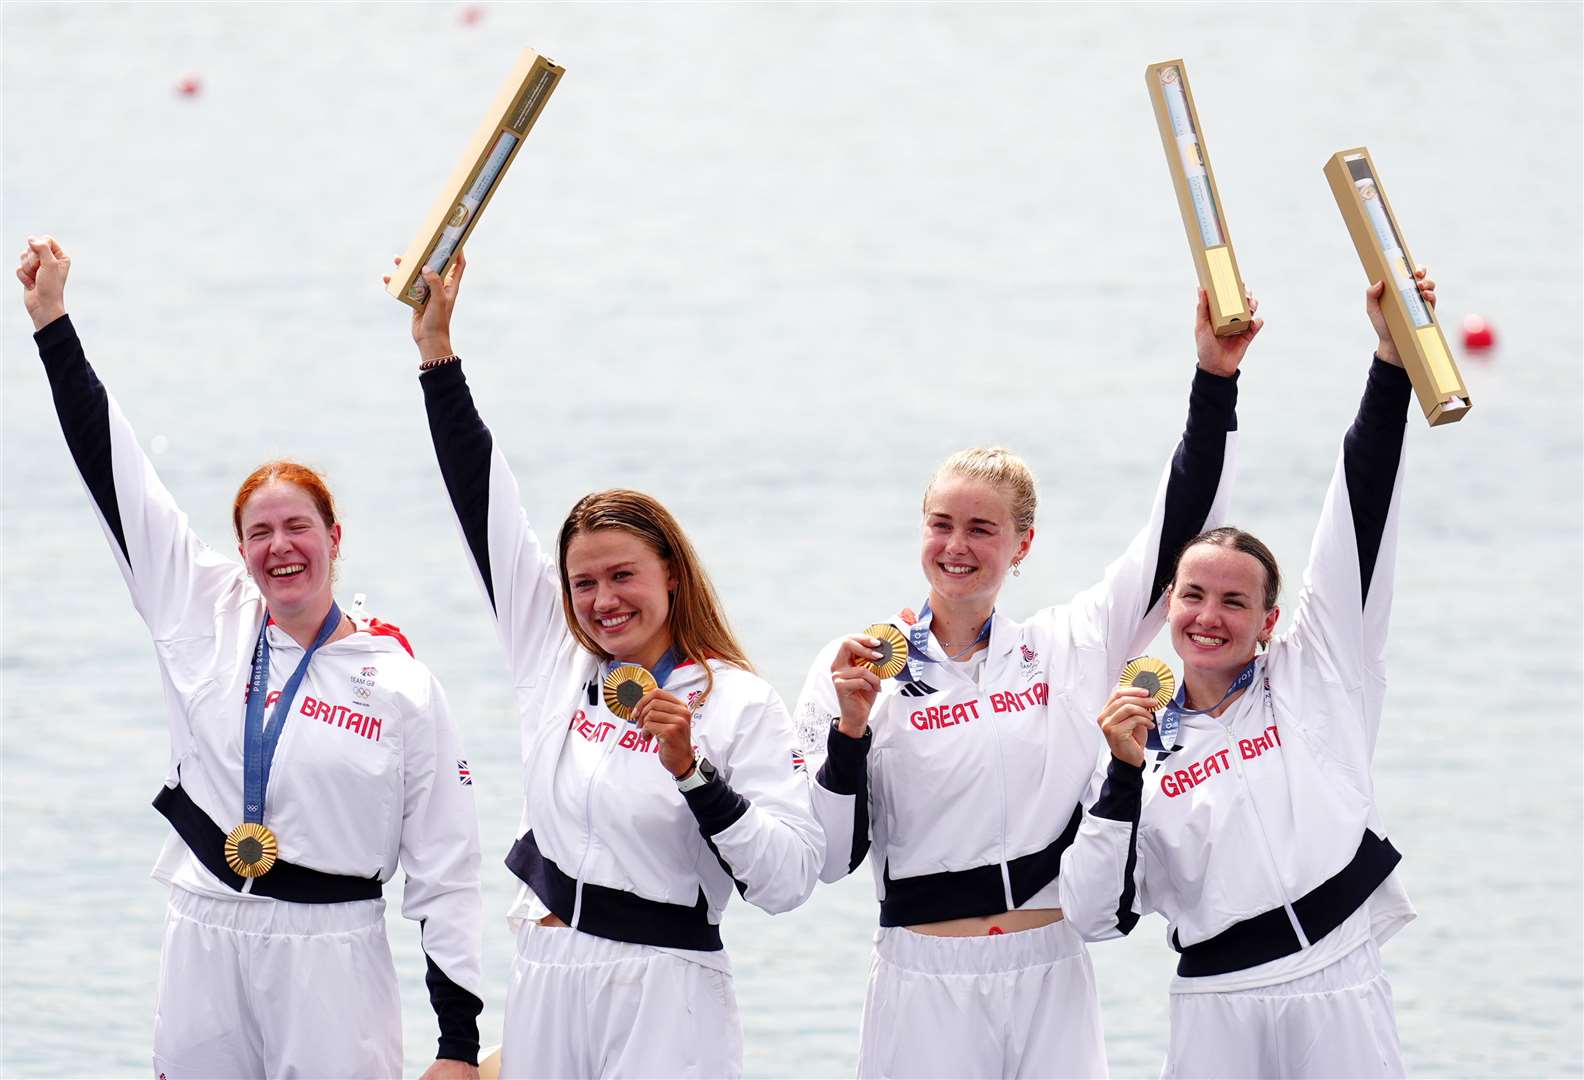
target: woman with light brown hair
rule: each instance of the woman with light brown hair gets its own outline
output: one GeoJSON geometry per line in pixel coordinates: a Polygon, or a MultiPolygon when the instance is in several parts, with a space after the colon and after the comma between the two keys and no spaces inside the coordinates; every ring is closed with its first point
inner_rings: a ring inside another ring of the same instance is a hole
{"type": "Polygon", "coordinates": [[[513,677],[522,725],[524,810],[507,864],[523,883],[509,915],[519,934],[506,1007],[501,1076],[736,1076],[742,1071],[741,1029],[718,921],[733,890],[772,914],[796,907],[812,892],[823,850],[786,709],[774,689],[752,671],[690,542],[669,511],[648,495],[621,488],[580,498],[562,525],[554,552],[545,551],[522,510],[516,480],[475,407],[450,337],[450,319],[465,263],[461,256],[447,282],[426,271],[430,298],[412,324],[432,440],[472,565],[489,602],[513,677]]]}

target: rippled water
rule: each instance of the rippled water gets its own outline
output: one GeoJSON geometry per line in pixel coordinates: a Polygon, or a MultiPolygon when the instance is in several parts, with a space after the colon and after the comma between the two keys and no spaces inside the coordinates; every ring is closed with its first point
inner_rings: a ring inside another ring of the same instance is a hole
{"type": "MultiPolygon", "coordinates": [[[[4,6],[4,242],[53,229],[75,256],[69,304],[92,357],[202,534],[223,545],[234,484],[259,459],[288,452],[329,470],[348,522],[342,585],[408,630],[466,727],[486,848],[486,1032],[497,1031],[511,945],[502,919],[512,879],[498,863],[517,821],[516,722],[504,668],[452,526],[427,441],[404,312],[376,282],[388,254],[403,248],[520,44],[535,44],[569,72],[477,233],[455,335],[484,411],[522,478],[530,513],[548,529],[582,491],[620,483],[655,492],[687,523],[760,667],[790,698],[819,643],[922,594],[914,555],[917,492],[933,462],[961,444],[1002,441],[1025,453],[1043,480],[1039,540],[1002,606],[1020,614],[1080,589],[1132,533],[1181,418],[1190,371],[1191,270],[1141,77],[1148,62],[1186,56],[1241,264],[1270,321],[1241,385],[1245,455],[1237,511],[1296,571],[1369,356],[1358,265],[1320,170],[1334,150],[1368,144],[1416,255],[1434,266],[1447,326],[1480,311],[1501,334],[1494,358],[1462,360],[1476,408],[1465,424],[1432,431],[1413,421],[1379,790],[1422,918],[1386,949],[1408,1063],[1414,1074],[1527,1076],[1583,1070],[1580,911],[1581,182],[1579,5],[1413,7],[489,6],[468,26],[461,6],[121,6],[4,6]],[[203,80],[194,99],[172,92],[187,71],[203,80]]],[[[56,429],[19,301],[0,303],[4,332],[3,896],[0,1073],[133,1076],[147,1070],[163,891],[146,877],[165,826],[147,805],[165,768],[166,736],[156,667],[56,429]]],[[[727,919],[752,1075],[850,1075],[875,910],[866,869],[780,919],[735,904],[727,919]]],[[[1168,954],[1153,918],[1126,941],[1094,948],[1114,1072],[1154,1074],[1164,1048],[1168,954]]],[[[421,1071],[433,1040],[414,928],[393,915],[411,1074],[421,1071]]]]}

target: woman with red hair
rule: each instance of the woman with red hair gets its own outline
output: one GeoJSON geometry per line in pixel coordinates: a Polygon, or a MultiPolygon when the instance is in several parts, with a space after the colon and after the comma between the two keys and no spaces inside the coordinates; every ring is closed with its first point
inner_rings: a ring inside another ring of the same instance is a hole
{"type": "Polygon", "coordinates": [[[441,1039],[427,1079],[477,1077],[480,947],[477,822],[461,747],[440,687],[393,626],[337,605],[331,587],[343,529],[323,478],[296,462],[270,462],[253,471],[236,495],[233,513],[240,563],[203,545],[153,470],[125,419],[87,361],[63,300],[71,260],[53,238],[30,238],[17,271],[64,435],[138,611],[150,630],[164,681],[172,745],[170,770],[154,804],[173,826],[153,873],[170,887],[154,1032],[154,1070],[162,1077],[396,1076],[403,1071],[399,998],[384,926],[383,885],[401,868],[405,874],[403,914],[419,923],[441,1039]]]}

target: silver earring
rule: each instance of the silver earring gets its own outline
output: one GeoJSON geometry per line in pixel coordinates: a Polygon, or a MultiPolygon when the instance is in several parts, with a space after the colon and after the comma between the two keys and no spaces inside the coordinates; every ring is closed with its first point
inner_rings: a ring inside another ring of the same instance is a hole
{"type": "Polygon", "coordinates": [[[1020,577],[1020,562],[1014,562],[1012,568],[1014,577],[1020,577]]]}

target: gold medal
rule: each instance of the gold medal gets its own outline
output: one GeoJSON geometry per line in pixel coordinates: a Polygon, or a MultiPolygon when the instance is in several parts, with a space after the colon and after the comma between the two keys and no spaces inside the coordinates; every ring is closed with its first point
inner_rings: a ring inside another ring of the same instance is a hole
{"type": "Polygon", "coordinates": [[[858,663],[874,672],[884,680],[899,675],[906,665],[908,654],[908,641],[900,630],[891,624],[873,624],[864,631],[863,635],[879,639],[881,657],[877,660],[859,659],[858,663]]]}
{"type": "Polygon", "coordinates": [[[651,673],[637,664],[622,664],[612,669],[604,680],[603,696],[607,709],[620,719],[629,720],[635,707],[645,694],[659,688],[651,673]]]}
{"type": "Polygon", "coordinates": [[[238,875],[251,878],[261,877],[272,868],[278,858],[278,842],[271,830],[261,824],[246,822],[233,829],[226,839],[224,847],[225,858],[231,869],[238,875]]]}
{"type": "Polygon", "coordinates": [[[1176,681],[1172,669],[1162,661],[1153,657],[1144,656],[1129,660],[1122,670],[1118,685],[1143,689],[1152,695],[1154,709],[1164,709],[1172,700],[1176,691],[1176,681]]]}

